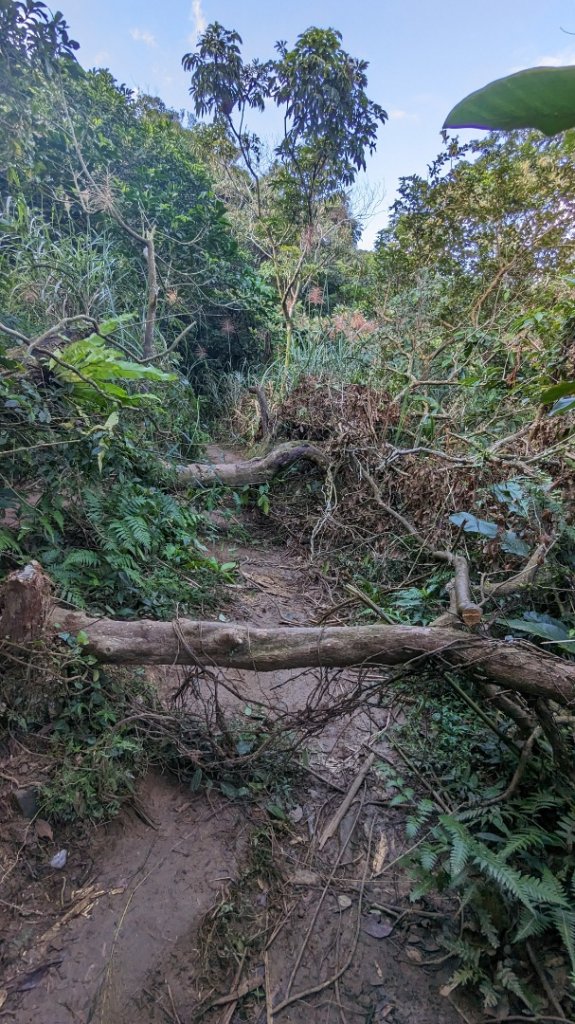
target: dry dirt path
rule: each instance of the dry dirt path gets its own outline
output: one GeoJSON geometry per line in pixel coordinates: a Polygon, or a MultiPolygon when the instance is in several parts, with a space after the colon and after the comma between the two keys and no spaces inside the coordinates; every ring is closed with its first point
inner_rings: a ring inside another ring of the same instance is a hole
{"type": "MultiPolygon", "coordinates": [[[[20,890],[4,904],[4,982],[0,981],[0,1019],[16,1024],[162,1024],[238,1024],[242,1021],[282,1024],[454,1024],[463,1017],[438,990],[448,975],[420,964],[442,956],[427,919],[407,916],[398,928],[392,926],[407,904],[405,880],[385,870],[403,847],[403,819],[397,810],[386,807],[382,786],[373,772],[331,840],[319,851],[318,838],[368,755],[365,746],[385,722],[357,713],[331,724],[310,743],[310,772],[291,794],[291,818],[274,833],[273,852],[277,877],[273,887],[262,875],[253,894],[264,928],[273,912],[280,923],[254,978],[262,984],[253,998],[223,1005],[203,1016],[197,999],[207,995],[210,981],[200,967],[207,932],[201,925],[211,907],[231,904],[234,881],[243,872],[251,836],[272,827],[265,807],[204,793],[194,794],[171,779],[151,773],[140,785],[138,797],[149,823],[127,806],[113,823],[78,836],[65,835],[70,857],[64,870],[43,875],[33,870],[34,852],[30,824],[13,818],[4,837],[12,851],[19,851],[20,890]],[[349,966],[336,983],[272,1013],[287,995],[312,990],[335,974],[349,958],[349,966]],[[394,906],[395,911],[376,911],[376,906],[394,906]]],[[[246,519],[251,543],[221,542],[219,553],[238,562],[239,580],[221,614],[257,625],[309,622],[322,592],[301,555],[289,551],[267,530],[246,519]]],[[[260,701],[288,711],[304,707],[318,679],[310,673],[276,673],[272,679],[248,671],[225,674],[241,698],[231,698],[231,704],[260,701]]],[[[158,687],[167,698],[182,680],[176,669],[156,672],[158,687]]],[[[213,997],[235,988],[231,974],[213,997]]],[[[234,457],[219,450],[212,450],[211,458],[234,457]]],[[[54,835],[54,850],[63,843],[63,836],[54,835]]],[[[239,970],[239,991],[247,977],[239,970]]]]}

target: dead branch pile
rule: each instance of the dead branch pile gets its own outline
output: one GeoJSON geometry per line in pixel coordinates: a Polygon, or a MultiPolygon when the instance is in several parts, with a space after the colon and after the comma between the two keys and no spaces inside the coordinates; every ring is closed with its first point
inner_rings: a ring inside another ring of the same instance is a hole
{"type": "MultiPolygon", "coordinates": [[[[556,484],[567,500],[574,485],[572,471],[564,472],[554,447],[565,434],[565,428],[554,421],[537,421],[535,425],[494,443],[483,457],[440,418],[437,422],[434,440],[417,439],[417,422],[413,424],[414,443],[410,448],[396,446],[395,439],[400,410],[385,394],[363,385],[334,386],[306,377],[276,411],[277,432],[292,439],[305,436],[322,446],[332,470],[323,489],[291,485],[273,504],[274,511],[292,535],[305,542],[313,535],[315,552],[369,543],[374,551],[389,558],[405,558],[404,536],[398,534],[397,521],[385,511],[382,504],[402,514],[430,546],[451,549],[460,531],[448,519],[455,512],[472,512],[497,526],[501,533],[512,529],[531,551],[554,532],[553,515],[545,509],[536,520],[518,516],[496,499],[491,487],[514,476],[532,480],[538,472],[561,471],[556,484]],[[548,459],[538,457],[541,448],[532,438],[545,438],[545,453],[552,447],[548,459]],[[377,483],[380,500],[374,495],[373,480],[377,483]]],[[[498,539],[482,547],[483,570],[516,572],[519,558],[502,552],[498,539]]]]}
{"type": "Polygon", "coordinates": [[[400,413],[399,406],[384,392],[363,384],[330,384],[313,377],[306,377],[281,403],[275,415],[277,436],[291,439],[304,438],[310,441],[328,443],[330,448],[343,443],[347,445],[355,443],[360,445],[385,440],[391,428],[398,424],[400,413]]]}

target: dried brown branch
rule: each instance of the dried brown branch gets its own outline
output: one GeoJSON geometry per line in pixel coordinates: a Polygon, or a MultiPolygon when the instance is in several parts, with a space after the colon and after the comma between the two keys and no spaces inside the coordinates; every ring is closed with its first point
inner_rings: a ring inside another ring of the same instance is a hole
{"type": "Polygon", "coordinates": [[[321,851],[324,847],[329,839],[333,837],[342,820],[353,802],[365,778],[369,772],[373,764],[376,755],[373,751],[366,759],[362,767],[353,781],[344,799],[337,810],[324,829],[319,840],[318,846],[321,851]]]}
{"type": "Polygon", "coordinates": [[[454,590],[457,613],[465,624],[470,626],[477,625],[482,619],[482,608],[472,600],[467,559],[463,556],[454,554],[446,550],[436,549],[425,540],[409,520],[386,503],[382,498],[376,481],[364,466],[360,466],[361,473],[368,483],[379,506],[389,515],[402,524],[409,534],[415,538],[422,548],[429,552],[434,559],[451,565],[454,570],[454,590]]]}
{"type": "Polygon", "coordinates": [[[523,569],[518,573],[504,581],[494,584],[484,579],[482,590],[488,598],[512,594],[532,584],[540,567],[544,563],[545,557],[549,549],[549,544],[540,544],[533,552],[523,569]]]}

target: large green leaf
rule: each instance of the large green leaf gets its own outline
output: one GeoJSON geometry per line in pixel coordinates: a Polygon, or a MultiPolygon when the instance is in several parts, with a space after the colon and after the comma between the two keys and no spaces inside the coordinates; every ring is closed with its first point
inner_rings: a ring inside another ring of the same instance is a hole
{"type": "Polygon", "coordinates": [[[512,630],[532,635],[553,643],[556,647],[566,651],[571,654],[575,654],[575,644],[570,638],[570,631],[564,623],[546,614],[531,612],[526,612],[522,619],[502,618],[497,621],[512,630]]]}
{"type": "Polygon", "coordinates": [[[449,516],[449,520],[455,525],[463,528],[464,532],[478,533],[491,539],[496,538],[498,531],[498,527],[496,523],[490,522],[479,518],[468,512],[457,512],[449,516]]]}
{"type": "Polygon", "coordinates": [[[560,67],[535,67],[497,80],[470,94],[452,109],[445,121],[443,128],[457,128],[466,127],[510,130],[525,128],[536,128],[550,136],[575,126],[575,66],[560,67]]]}
{"type": "Polygon", "coordinates": [[[569,381],[565,380],[551,387],[542,393],[540,401],[544,404],[554,402],[564,397],[575,395],[575,381],[571,380],[569,381]]]}

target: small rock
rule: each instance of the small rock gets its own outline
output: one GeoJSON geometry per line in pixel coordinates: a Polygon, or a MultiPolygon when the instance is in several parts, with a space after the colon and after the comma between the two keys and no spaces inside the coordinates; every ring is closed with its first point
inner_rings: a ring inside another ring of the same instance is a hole
{"type": "Polygon", "coordinates": [[[296,869],[290,877],[289,881],[294,885],[313,886],[321,884],[321,879],[318,873],[314,871],[306,869],[296,869]]]}
{"type": "Polygon", "coordinates": [[[24,816],[29,819],[34,818],[38,812],[38,790],[34,787],[16,790],[14,796],[15,800],[24,816]]]}
{"type": "Polygon", "coordinates": [[[417,948],[412,946],[406,948],[405,952],[408,959],[416,963],[421,963],[423,959],[423,955],[421,951],[417,948]]]}
{"type": "Polygon", "coordinates": [[[361,927],[362,931],[374,938],[378,939],[382,939],[390,935],[393,930],[393,926],[391,922],[384,919],[378,921],[373,917],[363,918],[361,927]]]}
{"type": "Polygon", "coordinates": [[[300,822],[303,817],[303,809],[300,804],[298,805],[288,812],[288,817],[291,822],[295,824],[300,822]]]}
{"type": "Polygon", "coordinates": [[[59,870],[64,868],[67,862],[68,854],[67,849],[62,849],[55,854],[52,858],[50,862],[50,867],[54,868],[59,870]]]}
{"type": "Polygon", "coordinates": [[[344,894],[340,894],[337,898],[338,905],[340,910],[344,910],[348,909],[352,906],[352,902],[351,898],[344,894]]]}
{"type": "Polygon", "coordinates": [[[45,820],[41,818],[36,818],[35,825],[36,834],[38,838],[44,838],[49,840],[53,840],[53,831],[49,823],[45,820]]]}

